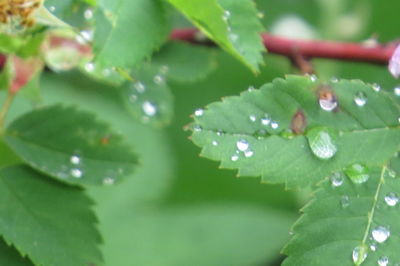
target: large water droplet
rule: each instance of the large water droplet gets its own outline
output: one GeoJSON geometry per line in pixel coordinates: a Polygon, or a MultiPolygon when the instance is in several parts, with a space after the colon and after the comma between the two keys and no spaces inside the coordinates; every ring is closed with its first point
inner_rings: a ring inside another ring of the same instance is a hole
{"type": "Polygon", "coordinates": [[[361,164],[356,164],[358,163],[348,166],[345,170],[345,172],[352,182],[356,184],[360,184],[366,182],[369,178],[369,169],[365,166],[361,164]]]}
{"type": "Polygon", "coordinates": [[[142,105],[142,109],[144,113],[148,116],[153,116],[157,113],[157,109],[156,105],[155,105],[152,103],[148,101],[145,101],[142,105]]]}
{"type": "Polygon", "coordinates": [[[389,229],[383,226],[379,226],[372,230],[372,236],[375,241],[379,243],[383,243],[384,242],[389,238],[390,234],[390,233],[389,229]]]}
{"type": "Polygon", "coordinates": [[[377,260],[379,266],[387,266],[389,262],[389,258],[387,256],[383,256],[379,258],[378,261],[377,260]]]}
{"type": "Polygon", "coordinates": [[[331,184],[334,187],[338,187],[342,185],[343,185],[344,179],[343,174],[340,172],[336,172],[332,174],[330,178],[331,184]]]}
{"type": "Polygon", "coordinates": [[[392,207],[397,205],[398,201],[399,203],[399,198],[394,192],[390,192],[390,193],[386,195],[384,199],[387,205],[392,207]]]}
{"type": "Polygon", "coordinates": [[[249,145],[248,141],[241,139],[243,140],[240,140],[236,142],[236,146],[238,149],[238,150],[243,152],[248,150],[249,146],[249,145]]]}
{"type": "Polygon", "coordinates": [[[81,169],[77,168],[74,168],[70,170],[71,177],[72,175],[75,178],[82,178],[83,175],[83,171],[81,169]]]}
{"type": "Polygon", "coordinates": [[[368,248],[364,245],[361,245],[354,248],[352,255],[353,262],[357,264],[358,265],[360,265],[367,257],[368,248]]]}
{"type": "Polygon", "coordinates": [[[326,160],[332,158],[336,154],[337,150],[336,142],[337,134],[333,130],[326,128],[322,127],[314,128],[307,132],[307,136],[309,145],[312,151],[318,158],[326,160]]]}
{"type": "Polygon", "coordinates": [[[336,98],[326,99],[319,98],[319,104],[321,108],[322,109],[329,112],[334,110],[337,106],[338,104],[336,100],[336,98]]]}
{"type": "Polygon", "coordinates": [[[194,113],[194,114],[196,117],[200,117],[204,114],[204,110],[200,108],[198,109],[196,109],[194,113]]]}
{"type": "Polygon", "coordinates": [[[354,101],[356,105],[360,107],[364,106],[367,102],[367,97],[365,93],[363,92],[357,92],[354,97],[354,101]]]}

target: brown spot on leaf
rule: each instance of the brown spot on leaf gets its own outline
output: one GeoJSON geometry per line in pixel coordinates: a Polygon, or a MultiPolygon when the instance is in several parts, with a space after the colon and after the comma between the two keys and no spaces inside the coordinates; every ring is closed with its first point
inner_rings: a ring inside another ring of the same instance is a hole
{"type": "Polygon", "coordinates": [[[300,134],[304,133],[304,131],[307,125],[307,123],[305,115],[301,109],[299,109],[294,115],[292,118],[291,126],[292,132],[296,134],[300,134]]]}

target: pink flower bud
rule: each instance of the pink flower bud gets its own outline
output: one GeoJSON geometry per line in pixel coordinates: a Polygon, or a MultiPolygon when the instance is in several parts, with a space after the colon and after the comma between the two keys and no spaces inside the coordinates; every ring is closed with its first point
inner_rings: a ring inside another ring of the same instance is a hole
{"type": "Polygon", "coordinates": [[[398,78],[400,77],[400,43],[395,50],[389,62],[389,64],[388,68],[393,77],[398,78]]]}

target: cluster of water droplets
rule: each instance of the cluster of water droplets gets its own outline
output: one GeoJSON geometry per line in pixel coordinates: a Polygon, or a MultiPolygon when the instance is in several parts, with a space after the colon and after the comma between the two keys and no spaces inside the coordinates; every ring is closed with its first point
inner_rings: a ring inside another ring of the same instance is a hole
{"type": "Polygon", "coordinates": [[[248,141],[244,139],[239,139],[235,144],[236,149],[235,153],[231,156],[231,161],[235,161],[234,162],[239,160],[241,156],[244,156],[245,158],[249,158],[253,156],[254,155],[254,151],[250,148],[250,145],[248,141]]]}
{"type": "Polygon", "coordinates": [[[272,117],[268,114],[266,113],[258,117],[256,114],[251,114],[248,116],[248,120],[252,123],[260,123],[263,128],[262,130],[265,130],[269,128],[273,130],[278,130],[280,126],[278,121],[275,120],[271,118],[272,117]]]}

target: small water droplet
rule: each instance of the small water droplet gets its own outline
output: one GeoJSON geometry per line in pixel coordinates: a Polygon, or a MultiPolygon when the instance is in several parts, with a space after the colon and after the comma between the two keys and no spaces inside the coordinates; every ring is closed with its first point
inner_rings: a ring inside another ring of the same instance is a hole
{"type": "Polygon", "coordinates": [[[248,150],[244,152],[245,157],[248,158],[252,157],[254,154],[254,152],[250,150],[248,150]]]}
{"type": "Polygon", "coordinates": [[[74,168],[70,170],[71,177],[72,175],[75,178],[82,178],[83,175],[83,171],[81,169],[77,168],[74,168]]]}
{"type": "Polygon", "coordinates": [[[228,36],[231,42],[237,42],[239,38],[239,35],[232,33],[231,32],[228,36]]]}
{"type": "Polygon", "coordinates": [[[355,247],[353,251],[352,256],[353,262],[359,265],[366,259],[368,254],[367,253],[368,249],[365,245],[361,245],[356,247],[355,247]]]}
{"type": "Polygon", "coordinates": [[[276,121],[271,121],[270,126],[271,124],[271,128],[275,130],[279,128],[279,123],[276,121]]]}
{"type": "Polygon", "coordinates": [[[56,7],[54,6],[50,6],[49,9],[50,12],[55,12],[56,11],[56,7]]]}
{"type": "Polygon", "coordinates": [[[84,13],[84,18],[87,20],[91,20],[93,17],[93,10],[89,8],[85,10],[84,13]]]}
{"type": "Polygon", "coordinates": [[[370,246],[370,250],[374,252],[377,250],[377,244],[376,243],[372,243],[370,246]]]}
{"type": "Polygon", "coordinates": [[[76,155],[72,155],[70,158],[70,162],[75,165],[76,165],[80,164],[81,160],[80,156],[76,155]]]}
{"type": "Polygon", "coordinates": [[[231,156],[231,161],[235,161],[233,162],[238,161],[239,157],[237,154],[235,154],[231,156]]]}
{"type": "Polygon", "coordinates": [[[263,118],[261,120],[262,125],[267,126],[271,123],[271,117],[270,119],[269,115],[265,114],[263,118]]]}
{"type": "Polygon", "coordinates": [[[218,135],[216,136],[222,136],[224,134],[222,130],[218,130],[216,134],[218,135]]]}
{"type": "Polygon", "coordinates": [[[161,75],[158,75],[154,76],[154,82],[158,85],[163,85],[165,82],[165,78],[161,75]]]}
{"type": "Polygon", "coordinates": [[[212,145],[214,146],[218,146],[218,142],[214,140],[213,142],[212,140],[212,145]]]}
{"type": "Polygon", "coordinates": [[[339,82],[339,79],[337,77],[333,77],[329,80],[333,83],[335,83],[339,82]]]}
{"type": "Polygon", "coordinates": [[[94,34],[93,30],[89,29],[85,30],[83,30],[77,35],[76,40],[81,44],[85,44],[92,41],[93,39],[94,34]]]}
{"type": "Polygon", "coordinates": [[[110,177],[107,177],[103,179],[103,184],[106,185],[112,185],[116,182],[115,181],[114,179],[110,177]]]}
{"type": "Polygon", "coordinates": [[[393,89],[394,93],[396,96],[400,96],[400,86],[398,86],[393,89]]]}
{"type": "Polygon", "coordinates": [[[236,142],[236,146],[238,149],[238,150],[243,152],[247,150],[248,150],[249,146],[249,144],[246,140],[242,139],[243,140],[240,140],[236,142]]]}
{"type": "Polygon", "coordinates": [[[345,172],[352,182],[356,184],[361,184],[366,182],[369,178],[369,169],[365,166],[361,164],[356,164],[358,163],[348,166],[345,170],[345,172]]]}
{"type": "Polygon", "coordinates": [[[202,127],[199,125],[194,125],[193,127],[193,131],[197,132],[201,132],[202,131],[202,127]]]}
{"type": "Polygon", "coordinates": [[[309,76],[309,77],[312,82],[316,82],[318,79],[316,75],[314,74],[310,75],[309,76]]]}
{"type": "Polygon", "coordinates": [[[381,90],[381,86],[379,85],[380,84],[374,83],[372,85],[373,90],[377,92],[379,92],[381,90]]]}
{"type": "Polygon", "coordinates": [[[375,241],[379,243],[383,243],[384,242],[389,238],[390,234],[390,233],[389,229],[383,226],[379,226],[372,230],[372,236],[375,241]]]}
{"type": "Polygon", "coordinates": [[[255,87],[253,86],[249,86],[247,90],[250,92],[254,91],[255,89],[255,87]]]}
{"type": "Polygon", "coordinates": [[[379,258],[378,261],[378,265],[381,266],[387,266],[389,262],[389,258],[387,256],[383,256],[379,258]]]}
{"type": "Polygon", "coordinates": [[[399,198],[394,192],[390,192],[390,193],[386,195],[384,199],[387,205],[392,207],[397,205],[398,201],[399,203],[399,198]]]}
{"type": "Polygon", "coordinates": [[[397,174],[396,173],[393,169],[387,169],[386,173],[388,177],[392,178],[396,178],[397,174]]]}
{"type": "Polygon", "coordinates": [[[129,97],[129,100],[133,103],[134,101],[135,103],[137,99],[137,95],[133,94],[132,93],[129,97]]]}
{"type": "Polygon", "coordinates": [[[331,184],[334,187],[338,187],[342,185],[343,185],[344,179],[343,174],[340,172],[336,172],[332,174],[330,178],[331,184]]]}
{"type": "Polygon", "coordinates": [[[336,142],[337,134],[330,129],[322,127],[317,127],[308,131],[307,136],[309,145],[312,151],[318,158],[326,160],[332,158],[336,154],[337,150],[336,142]]]}
{"type": "Polygon", "coordinates": [[[142,105],[142,109],[144,113],[148,116],[153,116],[157,113],[157,109],[156,105],[155,105],[152,103],[148,101],[145,101],[142,105]]]}
{"type": "Polygon", "coordinates": [[[340,203],[343,209],[344,208],[345,208],[349,206],[350,204],[350,200],[349,196],[345,195],[344,194],[341,198],[340,203]]]}
{"type": "Polygon", "coordinates": [[[357,106],[361,107],[365,105],[367,102],[367,97],[365,93],[363,92],[357,92],[354,97],[354,102],[357,106]]]}
{"type": "Polygon", "coordinates": [[[194,114],[196,117],[200,117],[204,114],[204,110],[200,108],[198,109],[196,109],[194,113],[194,114]]]}
{"type": "Polygon", "coordinates": [[[227,10],[224,10],[223,18],[226,22],[227,21],[229,20],[231,16],[231,12],[227,10]]]}
{"type": "Polygon", "coordinates": [[[251,122],[255,122],[257,119],[257,118],[255,115],[251,115],[250,114],[249,119],[251,122]]]}
{"type": "Polygon", "coordinates": [[[338,102],[337,104],[336,98],[330,99],[321,99],[320,97],[319,102],[319,104],[321,108],[322,109],[329,112],[334,110],[337,106],[338,102]]]}
{"type": "Polygon", "coordinates": [[[112,69],[108,68],[106,68],[102,70],[102,75],[105,77],[107,77],[111,75],[112,69]]]}
{"type": "Polygon", "coordinates": [[[89,62],[85,64],[85,70],[88,72],[93,72],[95,69],[95,64],[93,62],[89,62]]]}
{"type": "Polygon", "coordinates": [[[144,93],[146,89],[145,85],[141,82],[135,82],[133,85],[133,86],[139,94],[140,93],[144,93]]]}

